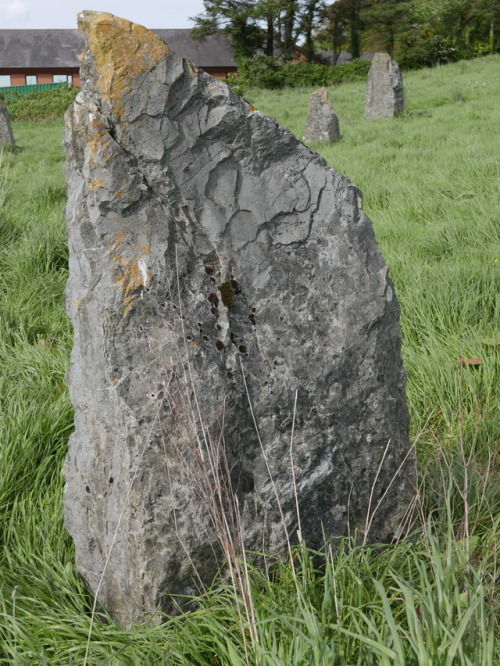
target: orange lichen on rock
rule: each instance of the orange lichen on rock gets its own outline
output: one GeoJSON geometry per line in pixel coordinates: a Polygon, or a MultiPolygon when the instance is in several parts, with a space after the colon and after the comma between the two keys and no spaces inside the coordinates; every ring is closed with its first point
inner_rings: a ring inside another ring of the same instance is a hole
{"type": "Polygon", "coordinates": [[[153,277],[152,273],[148,271],[145,257],[151,254],[151,250],[150,245],[146,244],[141,246],[142,254],[132,253],[129,257],[125,253],[127,249],[123,247],[128,236],[124,231],[117,234],[107,246],[113,262],[114,282],[116,286],[121,288],[123,301],[124,311],[123,316],[127,315],[133,302],[149,284],[153,277]]]}
{"type": "Polygon", "coordinates": [[[141,259],[129,258],[118,253],[114,253],[112,257],[115,264],[115,275],[114,284],[122,289],[122,293],[124,310],[123,316],[127,315],[133,302],[148,284],[152,277],[152,275],[146,271],[144,266],[141,266],[141,259]]]}
{"type": "Polygon", "coordinates": [[[104,180],[101,178],[93,178],[89,184],[88,183],[88,187],[91,191],[95,191],[104,185],[104,180]]]}
{"type": "Polygon", "coordinates": [[[107,130],[102,123],[97,117],[93,117],[86,130],[87,147],[91,160],[91,164],[94,168],[96,165],[105,163],[110,159],[111,153],[111,138],[107,130]]]}
{"type": "Polygon", "coordinates": [[[123,107],[124,97],[131,89],[131,83],[139,76],[150,69],[170,52],[169,48],[157,35],[143,27],[108,13],[85,11],[79,14],[78,21],[79,29],[86,37],[95,64],[94,68],[98,90],[110,103],[114,112],[118,117],[123,107]]]}

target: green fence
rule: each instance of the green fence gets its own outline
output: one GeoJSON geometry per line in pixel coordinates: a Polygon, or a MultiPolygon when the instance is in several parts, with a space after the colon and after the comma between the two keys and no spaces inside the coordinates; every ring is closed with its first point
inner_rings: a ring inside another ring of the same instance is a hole
{"type": "Polygon", "coordinates": [[[12,99],[20,95],[29,94],[35,92],[54,89],[64,87],[72,87],[66,82],[62,82],[58,83],[39,84],[20,86],[0,87],[0,96],[6,99],[12,99]]]}

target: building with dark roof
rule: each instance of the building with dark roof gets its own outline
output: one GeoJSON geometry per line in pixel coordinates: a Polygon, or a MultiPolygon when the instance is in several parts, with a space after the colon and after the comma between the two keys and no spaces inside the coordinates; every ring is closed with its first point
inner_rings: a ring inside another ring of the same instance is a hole
{"type": "MultiPolygon", "coordinates": [[[[353,60],[351,53],[343,50],[338,55],[336,60],[333,53],[334,52],[325,50],[314,52],[318,63],[331,66],[347,64],[353,60]]],[[[370,52],[361,52],[359,60],[372,60],[374,53],[370,52]]]]}
{"type": "MultiPolygon", "coordinates": [[[[60,82],[67,82],[76,86],[80,85],[78,54],[82,52],[84,45],[84,38],[77,29],[36,29],[32,30],[14,29],[0,29],[0,87],[60,82]]],[[[161,37],[175,53],[189,60],[217,78],[222,79],[229,73],[238,71],[228,37],[222,33],[212,35],[201,41],[191,39],[189,29],[158,29],[153,31],[161,37]]]]}

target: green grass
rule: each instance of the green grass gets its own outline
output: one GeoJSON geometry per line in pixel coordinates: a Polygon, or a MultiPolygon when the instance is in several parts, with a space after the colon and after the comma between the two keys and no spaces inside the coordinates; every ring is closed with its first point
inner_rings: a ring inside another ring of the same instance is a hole
{"type": "MultiPolygon", "coordinates": [[[[365,208],[372,220],[400,300],[413,439],[417,448],[420,478],[420,520],[412,537],[397,545],[360,548],[346,541],[333,555],[326,548],[326,564],[317,570],[313,553],[298,547],[294,565],[270,562],[268,574],[249,569],[250,589],[256,621],[253,631],[244,623],[245,608],[231,586],[217,580],[194,612],[158,627],[144,625],[123,632],[101,611],[95,619],[89,644],[88,664],[311,665],[493,665],[500,662],[499,646],[494,644],[495,616],[498,612],[499,474],[499,388],[500,340],[500,153],[499,56],[406,74],[407,114],[394,121],[363,120],[363,84],[346,84],[329,90],[344,136],[339,144],[315,146],[335,169],[348,176],[364,193],[365,208]],[[459,357],[482,359],[479,365],[460,365],[459,357]]],[[[0,664],[83,664],[86,655],[92,600],[76,571],[71,541],[63,529],[61,468],[73,419],[64,381],[71,344],[71,331],[63,310],[63,292],[67,275],[67,253],[63,223],[62,120],[13,124],[18,148],[4,151],[0,159],[0,664]]],[[[274,116],[302,138],[310,89],[287,91],[251,91],[247,96],[257,108],[274,116]]]]}

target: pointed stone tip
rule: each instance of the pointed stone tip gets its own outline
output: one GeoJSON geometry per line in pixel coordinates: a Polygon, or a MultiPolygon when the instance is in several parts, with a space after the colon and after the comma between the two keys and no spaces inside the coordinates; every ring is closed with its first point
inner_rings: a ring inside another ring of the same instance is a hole
{"type": "Polygon", "coordinates": [[[105,12],[101,12],[89,10],[83,10],[82,12],[78,13],[77,18],[77,22],[79,30],[83,32],[86,28],[87,29],[92,20],[99,16],[106,15],[110,17],[113,16],[105,12]]]}
{"type": "Polygon", "coordinates": [[[106,12],[84,10],[78,14],[78,28],[86,38],[87,50],[86,63],[99,93],[110,101],[116,111],[120,108],[124,94],[128,92],[133,81],[139,76],[150,69],[172,50],[154,33],[144,27],[106,12]]]}

